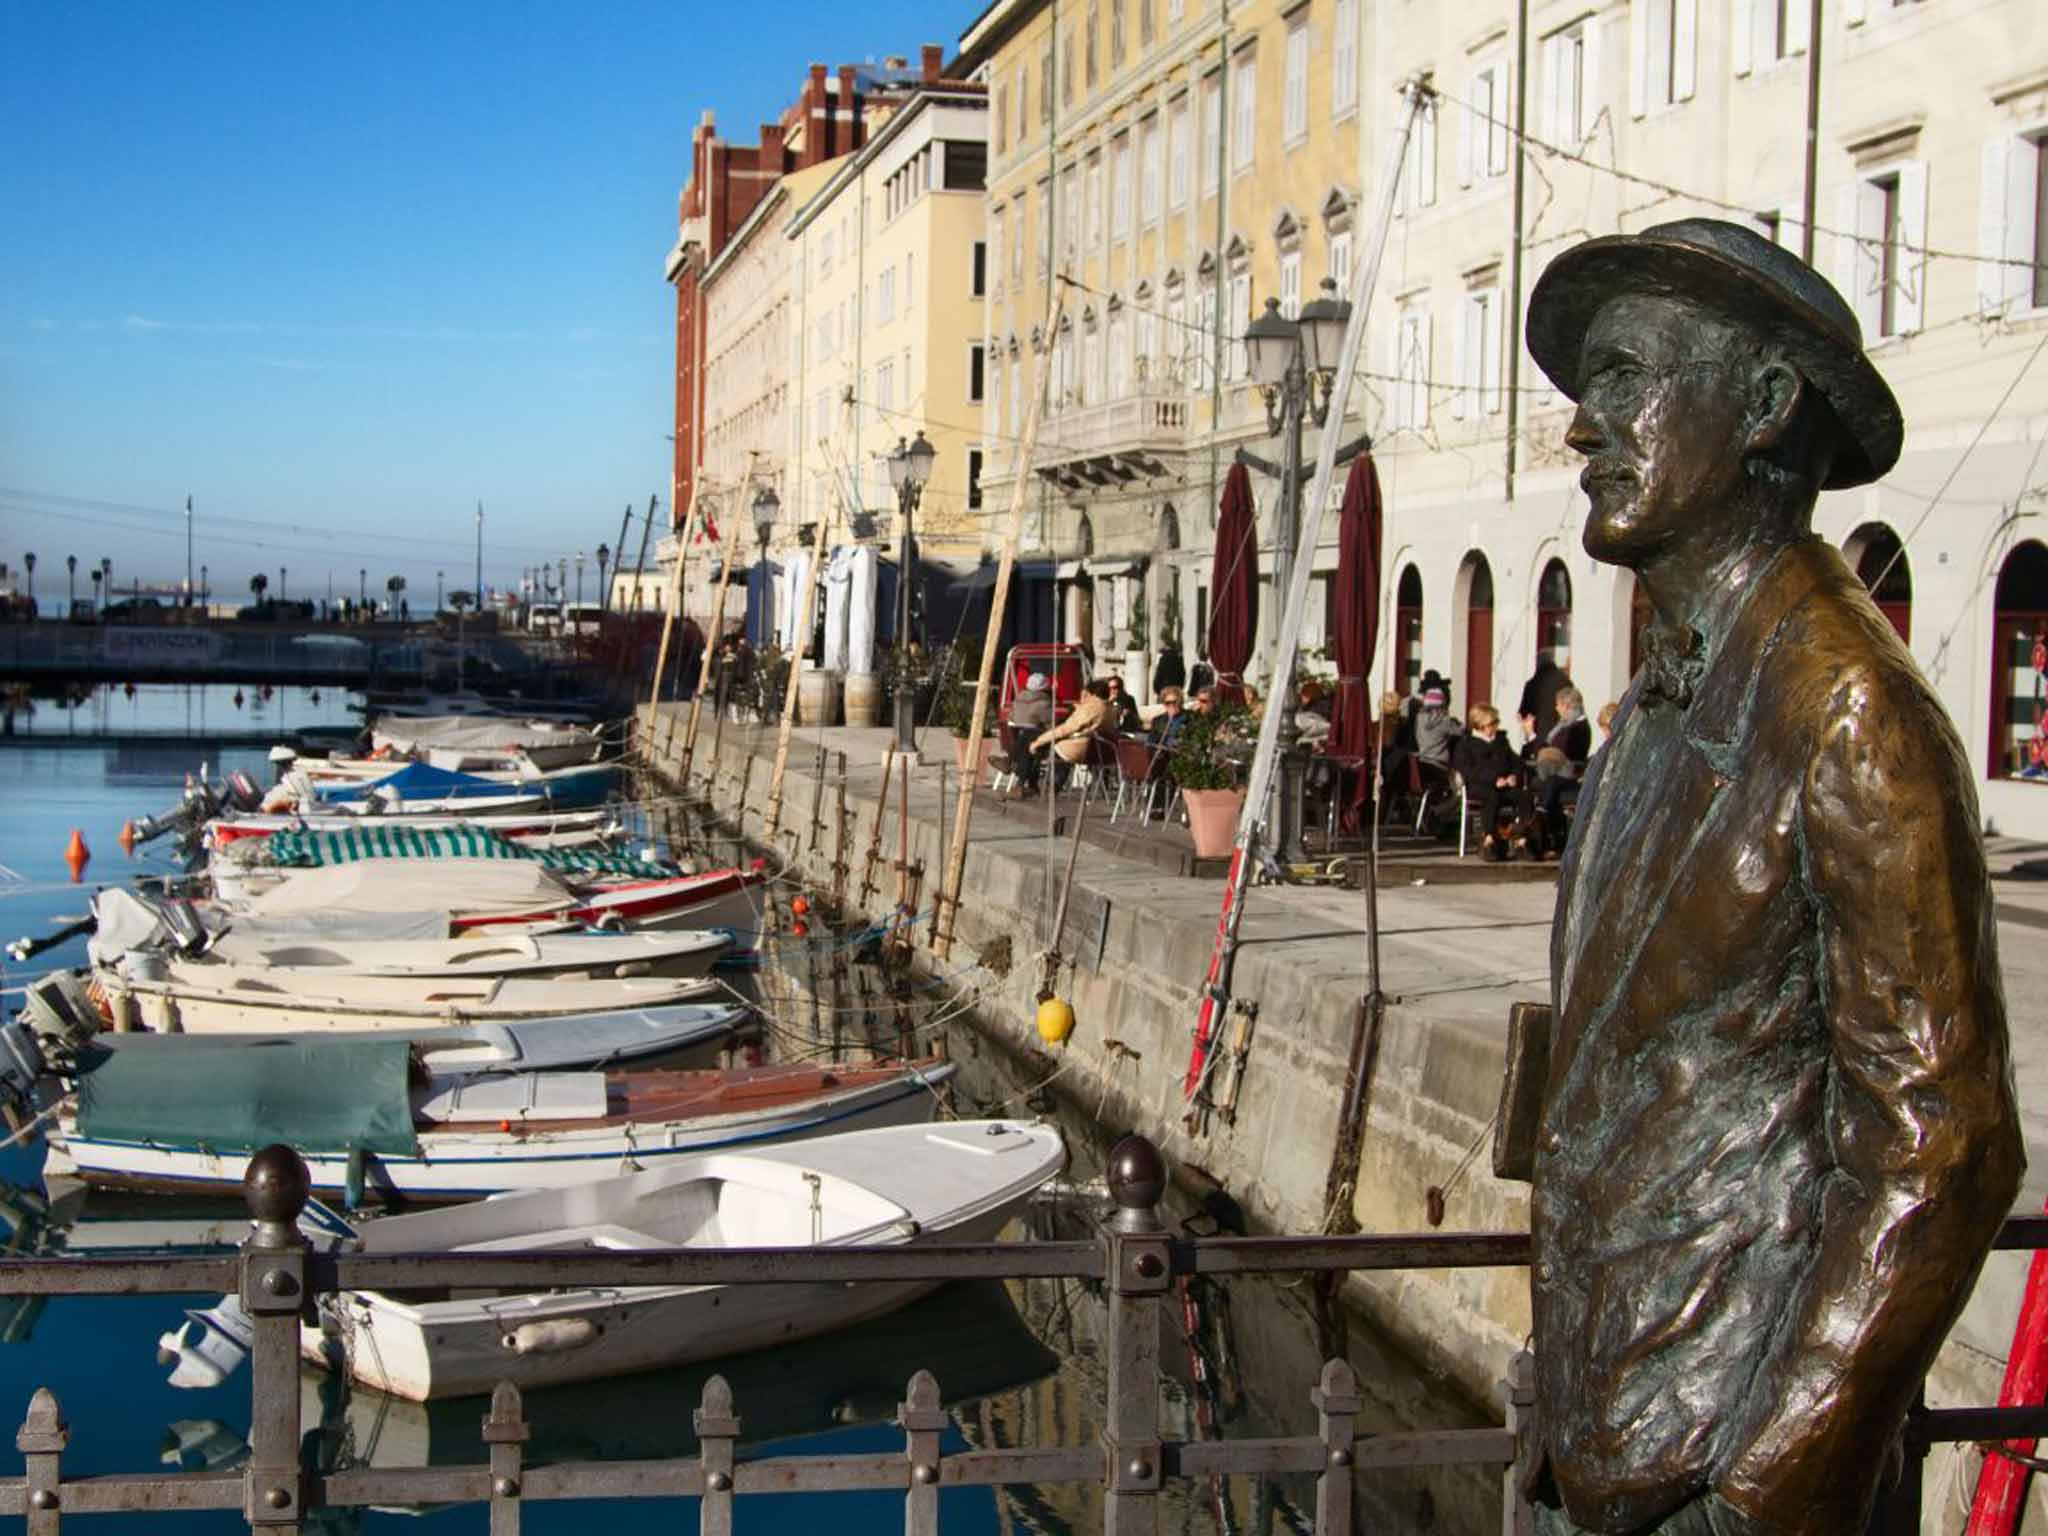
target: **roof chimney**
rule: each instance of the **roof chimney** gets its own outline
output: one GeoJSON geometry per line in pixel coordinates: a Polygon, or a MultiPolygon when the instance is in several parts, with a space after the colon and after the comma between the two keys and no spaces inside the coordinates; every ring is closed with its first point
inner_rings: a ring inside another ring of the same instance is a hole
{"type": "Polygon", "coordinates": [[[944,51],[942,45],[927,43],[921,47],[921,76],[924,83],[935,83],[941,79],[942,74],[944,51]]]}

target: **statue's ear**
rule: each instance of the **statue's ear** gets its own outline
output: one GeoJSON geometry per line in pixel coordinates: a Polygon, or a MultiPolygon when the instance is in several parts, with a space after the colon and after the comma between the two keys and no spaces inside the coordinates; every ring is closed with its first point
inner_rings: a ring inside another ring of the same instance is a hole
{"type": "Polygon", "coordinates": [[[1748,454],[1769,455],[1784,442],[1799,414],[1808,386],[1797,370],[1782,360],[1772,359],[1759,364],[1751,379],[1751,424],[1745,448],[1748,454]]]}

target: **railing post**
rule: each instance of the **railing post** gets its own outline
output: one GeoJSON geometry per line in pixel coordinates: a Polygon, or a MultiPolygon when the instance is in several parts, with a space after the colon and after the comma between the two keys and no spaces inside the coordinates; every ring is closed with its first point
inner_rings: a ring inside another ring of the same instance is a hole
{"type": "Polygon", "coordinates": [[[491,1491],[489,1536],[519,1536],[521,1524],[521,1502],[523,1467],[523,1446],[531,1432],[524,1421],[521,1394],[511,1382],[500,1382],[493,1391],[490,1412],[482,1422],[482,1439],[488,1447],[491,1491]]]}
{"type": "Polygon", "coordinates": [[[1318,1433],[1325,1446],[1326,1464],[1317,1479],[1315,1536],[1350,1536],[1353,1524],[1355,1418],[1362,1404],[1356,1377],[1349,1363],[1339,1358],[1326,1361],[1318,1385],[1311,1390],[1311,1402],[1318,1412],[1318,1433]]]}
{"type": "Polygon", "coordinates": [[[1535,1393],[1533,1356],[1524,1350],[1511,1357],[1505,1382],[1506,1428],[1515,1436],[1515,1459],[1504,1469],[1502,1486],[1503,1536],[1534,1536],[1534,1510],[1525,1492],[1531,1467],[1538,1450],[1533,1437],[1535,1393]]]}
{"type": "Polygon", "coordinates": [[[68,1443],[68,1429],[57,1400],[48,1388],[38,1388],[32,1397],[23,1425],[17,1435],[17,1449],[24,1455],[27,1489],[26,1536],[57,1536],[61,1526],[61,1481],[60,1458],[68,1443]]]}
{"type": "Polygon", "coordinates": [[[1155,1209],[1166,1188],[1166,1169],[1157,1148],[1143,1137],[1131,1135],[1118,1142],[1110,1154],[1106,1179],[1118,1208],[1104,1230],[1106,1278],[1110,1287],[1107,1400],[1102,1438],[1106,1456],[1103,1536],[1155,1536],[1159,1528],[1158,1497],[1162,1479],[1159,1409],[1159,1300],[1172,1282],[1172,1249],[1155,1209]]]}
{"type": "Polygon", "coordinates": [[[693,1422],[699,1445],[704,1491],[700,1501],[699,1536],[731,1536],[733,1523],[733,1480],[734,1446],[740,1428],[729,1385],[722,1376],[714,1375],[705,1383],[701,1407],[693,1412],[693,1422]]]}
{"type": "Polygon", "coordinates": [[[306,1243],[295,1226],[311,1191],[307,1167],[290,1147],[273,1143],[251,1158],[244,1180],[245,1200],[256,1226],[242,1248],[239,1301],[251,1321],[254,1335],[249,1354],[252,1383],[250,1458],[244,1470],[244,1516],[253,1529],[298,1536],[303,1506],[299,1376],[300,1314],[306,1306],[306,1243]]]}
{"type": "Polygon", "coordinates": [[[899,1405],[898,1422],[906,1432],[906,1456],[909,1462],[910,1485],[905,1508],[905,1536],[939,1536],[939,1486],[941,1479],[941,1434],[947,1422],[938,1385],[931,1372],[921,1369],[910,1380],[906,1400],[899,1405]]]}

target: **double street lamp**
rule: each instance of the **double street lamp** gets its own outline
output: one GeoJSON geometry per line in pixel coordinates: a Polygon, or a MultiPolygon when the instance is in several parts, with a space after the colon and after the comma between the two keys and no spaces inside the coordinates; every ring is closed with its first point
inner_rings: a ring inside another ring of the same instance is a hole
{"type": "Polygon", "coordinates": [[[908,761],[914,752],[912,722],[913,691],[908,668],[914,574],[913,528],[914,516],[938,453],[919,429],[913,441],[906,444],[900,437],[896,450],[886,458],[891,484],[898,496],[900,534],[896,647],[903,664],[899,669],[895,691],[894,708],[897,752],[908,761]]]}
{"type": "MultiPolygon", "coordinates": [[[[1249,375],[1262,394],[1269,433],[1283,439],[1281,503],[1275,522],[1274,593],[1291,592],[1296,559],[1314,557],[1297,551],[1303,490],[1303,435],[1306,420],[1323,430],[1352,306],[1338,296],[1334,281],[1325,277],[1318,297],[1303,307],[1297,320],[1282,313],[1277,300],[1268,298],[1264,313],[1248,327],[1245,340],[1249,375]]],[[[1281,700],[1283,748],[1278,856],[1285,863],[1306,858],[1301,842],[1303,758],[1296,748],[1294,656],[1278,656],[1270,685],[1281,700]]]]}

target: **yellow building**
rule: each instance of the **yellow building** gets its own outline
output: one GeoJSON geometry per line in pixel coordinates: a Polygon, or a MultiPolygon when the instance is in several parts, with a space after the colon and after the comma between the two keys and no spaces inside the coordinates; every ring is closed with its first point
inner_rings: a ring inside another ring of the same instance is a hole
{"type": "MultiPolygon", "coordinates": [[[[1345,285],[1357,240],[1367,113],[1361,111],[1363,0],[1260,1],[1232,7],[1187,0],[998,0],[966,32],[953,71],[986,81],[990,94],[987,337],[994,364],[983,422],[989,505],[1005,510],[1015,481],[1014,446],[1038,357],[1052,372],[1027,526],[1022,634],[1086,640],[1100,657],[1173,643],[1194,659],[1206,624],[1209,548],[1221,481],[1239,447],[1277,461],[1259,396],[1246,379],[1242,333],[1270,295],[1293,314],[1328,275],[1345,285]]],[[[1254,476],[1269,574],[1277,483],[1254,476]]],[[[1305,645],[1321,644],[1326,581],[1311,604],[1305,645]]]]}
{"type": "Polygon", "coordinates": [[[846,521],[854,520],[856,536],[895,549],[897,499],[890,485],[885,456],[922,430],[937,452],[915,519],[922,558],[972,566],[981,546],[980,481],[982,466],[980,403],[986,383],[982,305],[982,207],[986,161],[986,97],[977,84],[945,80],[923,85],[787,219],[790,379],[782,517],[776,545],[788,548],[808,528],[839,524],[833,543],[847,542],[846,521]]]}

